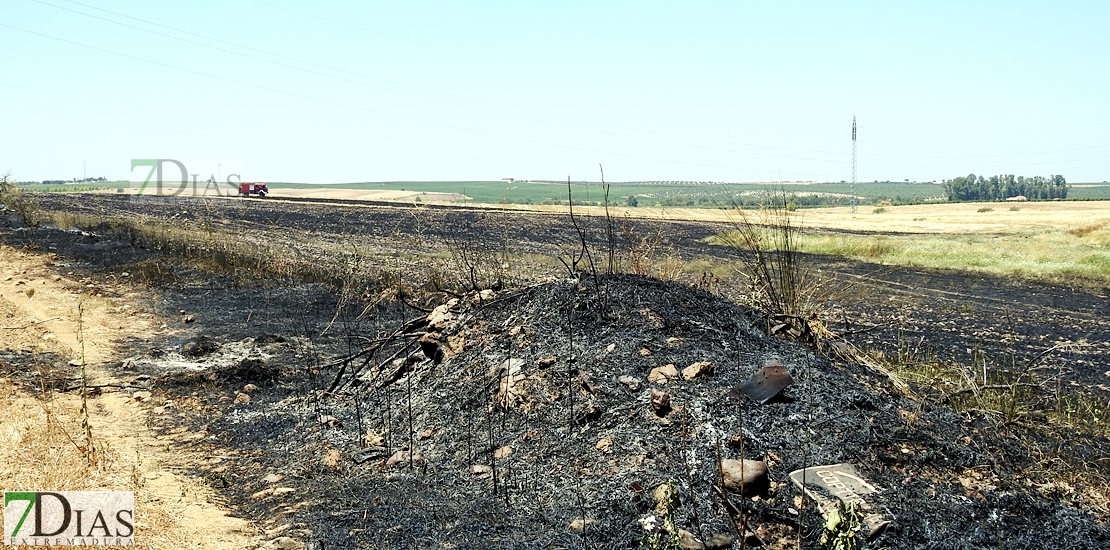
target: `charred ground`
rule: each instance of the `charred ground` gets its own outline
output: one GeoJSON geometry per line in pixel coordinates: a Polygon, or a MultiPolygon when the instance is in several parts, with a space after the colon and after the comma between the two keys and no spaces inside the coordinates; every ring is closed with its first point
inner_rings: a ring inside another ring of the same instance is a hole
{"type": "MultiPolygon", "coordinates": [[[[35,246],[99,278],[153,262],[167,278],[150,280],[157,309],[174,318],[182,309],[198,319],[176,335],[133,342],[132,354],[115,367],[121,377],[154,387],[153,420],[167,430],[188,430],[205,435],[198,447],[212,458],[195,471],[273,535],[286,534],[317,547],[634,547],[644,533],[637,520],[653,512],[652,489],[669,480],[680,490],[679,526],[704,537],[733,531],[723,500],[714,491],[718,445],[722,458],[761,458],[770,464],[771,488],[757,500],[733,495],[749,526],[771,547],[816,544],[822,522],[811,505],[803,508],[785,474],[802,466],[847,461],[883,490],[872,503],[895,523],[871,545],[876,548],[1103,547],[1110,531],[1084,512],[1105,504],[1073,501],[1082,491],[1035,482],[1027,473],[1044,461],[1043,448],[974,412],[958,415],[928,400],[910,400],[873,370],[767,334],[765,318],[728,300],[729,287],[703,278],[701,288],[643,277],[552,274],[545,283],[517,282],[492,296],[462,295],[439,333],[453,355],[437,364],[416,342],[427,326],[399,332],[451,296],[432,293],[408,301],[345,301],[323,285],[226,280],[108,235],[27,230],[4,232],[9,243],[35,246]],[[782,360],[796,380],[782,397],[762,407],[728,392],[768,359],[782,360]],[[679,369],[704,360],[714,364],[711,373],[655,385],[646,379],[652,368],[672,363],[679,369]],[[330,396],[344,357],[392,334],[373,362],[351,360],[330,396]],[[671,394],[672,411],[660,417],[648,402],[651,387],[671,394]],[[217,343],[205,354],[184,353],[199,335],[217,343]],[[521,392],[505,397],[503,384],[515,364],[521,392]],[[422,456],[390,466],[384,462],[402,448],[422,456]],[[507,445],[511,455],[492,458],[507,445]]],[[[1046,356],[1068,383],[1096,396],[1105,380],[1106,307],[1095,290],[861,265],[816,258],[822,268],[860,277],[851,290],[866,299],[842,302],[840,331],[860,345],[958,355],[970,349],[1028,360],[1061,341],[1086,342],[1046,356]]],[[[349,233],[356,246],[374,246],[386,257],[407,245],[398,235],[429,234],[425,247],[447,246],[460,232],[494,249],[509,231],[515,248],[537,254],[559,255],[574,247],[574,233],[565,218],[467,211],[418,216],[407,210],[363,209],[255,204],[184,214],[180,205],[141,209],[142,215],[165,219],[207,216],[266,239],[297,233],[296,247],[335,241],[349,233]]],[[[699,241],[718,228],[628,221],[634,234],[666,233],[666,246],[689,261],[730,253],[699,241]]],[[[42,200],[48,208],[129,211],[125,203],[59,197],[42,200]]],[[[1104,439],[1076,439],[1070,452],[1090,457],[1090,468],[1106,472],[1104,439]]]]}

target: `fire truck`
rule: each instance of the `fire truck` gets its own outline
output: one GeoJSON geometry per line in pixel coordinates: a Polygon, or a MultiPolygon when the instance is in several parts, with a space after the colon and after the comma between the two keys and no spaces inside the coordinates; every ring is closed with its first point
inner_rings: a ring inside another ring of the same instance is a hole
{"type": "Polygon", "coordinates": [[[242,197],[248,197],[252,195],[256,195],[263,198],[267,196],[268,192],[267,185],[264,183],[248,182],[240,182],[239,187],[239,192],[242,197]]]}

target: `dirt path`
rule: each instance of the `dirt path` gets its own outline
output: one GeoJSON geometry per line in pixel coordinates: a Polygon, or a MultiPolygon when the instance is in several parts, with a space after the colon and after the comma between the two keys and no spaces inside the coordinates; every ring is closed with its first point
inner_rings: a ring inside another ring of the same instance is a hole
{"type": "MultiPolygon", "coordinates": [[[[81,466],[85,459],[74,446],[64,445],[63,453],[76,456],[56,456],[52,463],[12,464],[26,455],[0,456],[0,488],[136,490],[137,546],[149,548],[192,548],[237,549],[257,547],[262,543],[252,522],[229,516],[204,483],[174,472],[197,458],[170,447],[174,439],[191,438],[197,434],[158,435],[150,428],[147,405],[132,397],[133,388],[108,388],[90,399],[90,426],[103,459],[93,475],[83,476],[64,470],[81,466]],[[67,485],[23,487],[32,483],[67,485]]],[[[144,309],[141,293],[128,284],[125,277],[96,280],[75,278],[65,263],[54,264],[50,255],[0,247],[0,350],[38,354],[53,354],[68,359],[76,373],[84,356],[90,385],[128,385],[130,381],[114,379],[104,366],[116,359],[120,342],[126,337],[143,337],[172,330],[170,324],[144,309]]],[[[76,392],[56,393],[43,401],[13,387],[3,394],[7,414],[0,422],[4,434],[39,431],[46,422],[46,410],[62,424],[76,417],[82,403],[76,392]]]]}

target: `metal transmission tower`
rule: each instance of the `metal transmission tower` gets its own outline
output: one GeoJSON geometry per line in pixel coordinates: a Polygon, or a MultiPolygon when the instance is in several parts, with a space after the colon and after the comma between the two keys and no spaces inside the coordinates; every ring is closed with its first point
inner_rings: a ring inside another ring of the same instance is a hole
{"type": "Polygon", "coordinates": [[[852,130],[851,134],[852,142],[852,169],[851,180],[852,184],[851,189],[852,198],[851,207],[851,211],[854,215],[856,212],[857,199],[856,197],[855,188],[857,177],[857,158],[856,153],[857,131],[856,117],[853,115],[852,130]]]}

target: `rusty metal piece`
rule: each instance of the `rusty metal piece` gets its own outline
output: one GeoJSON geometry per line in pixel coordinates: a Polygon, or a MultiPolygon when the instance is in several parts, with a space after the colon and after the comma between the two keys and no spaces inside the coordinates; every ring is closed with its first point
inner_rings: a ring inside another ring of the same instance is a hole
{"type": "Polygon", "coordinates": [[[739,391],[759,404],[764,404],[794,382],[783,365],[777,361],[768,361],[763,368],[756,372],[746,381],[740,384],[739,391]]]}
{"type": "Polygon", "coordinates": [[[819,511],[827,518],[828,512],[835,508],[837,499],[845,504],[857,504],[865,515],[862,521],[868,541],[876,536],[889,525],[890,521],[880,514],[873,512],[870,506],[861,496],[876,493],[881,490],[871,484],[859,475],[851,464],[843,463],[831,465],[818,466],[797,470],[789,474],[790,480],[817,503],[819,511]]]}

